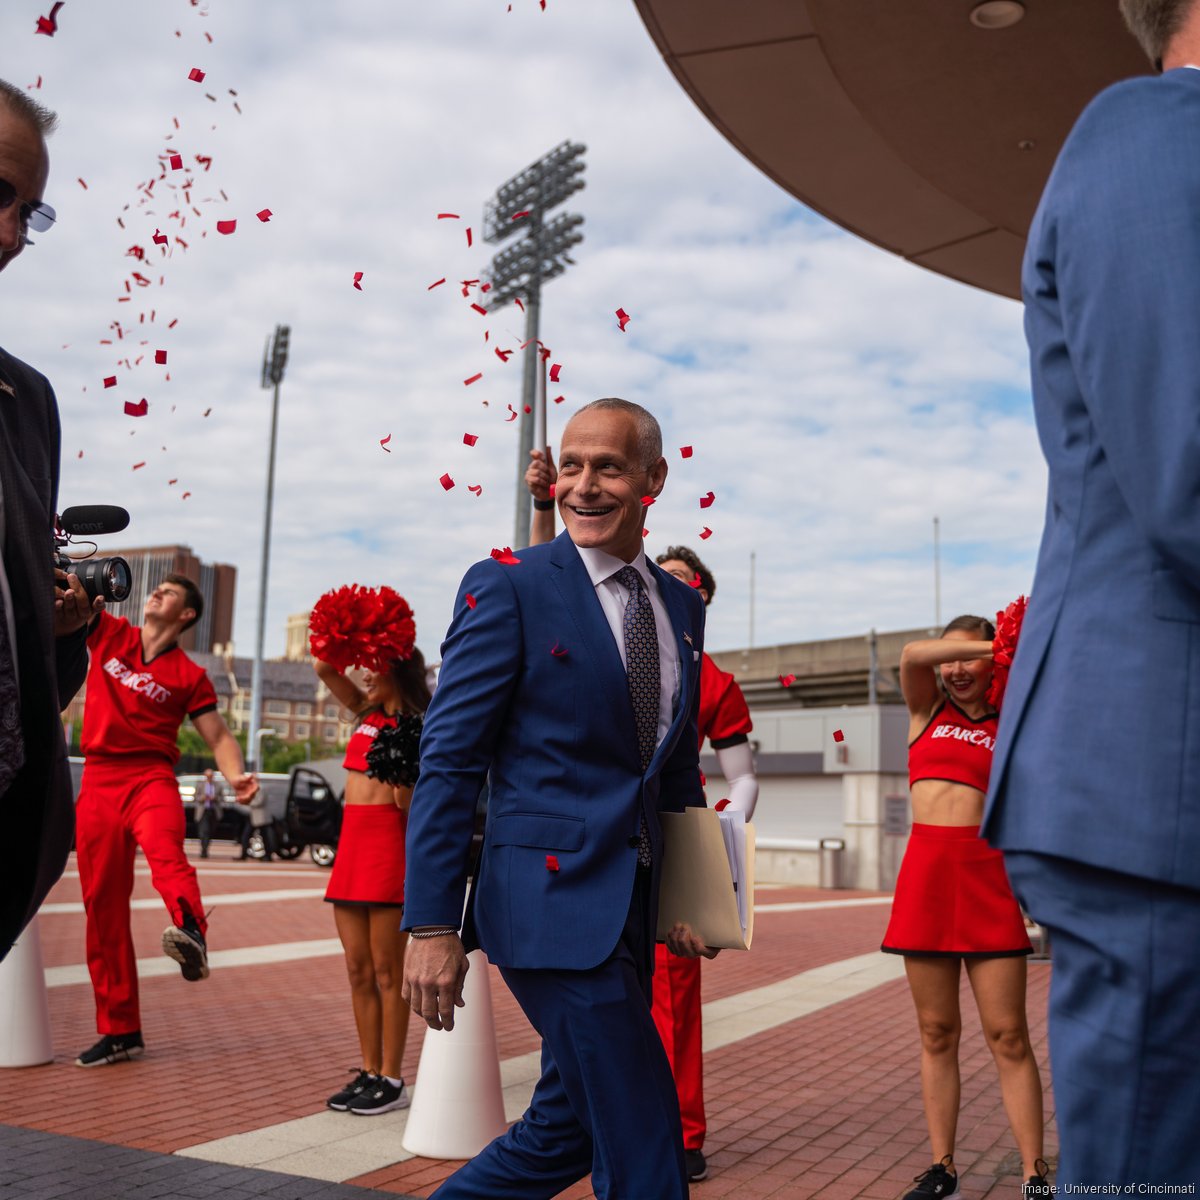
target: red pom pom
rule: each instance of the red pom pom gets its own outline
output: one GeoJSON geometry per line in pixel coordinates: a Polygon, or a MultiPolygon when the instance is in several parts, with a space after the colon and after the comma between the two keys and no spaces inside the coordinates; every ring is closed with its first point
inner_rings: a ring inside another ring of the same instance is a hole
{"type": "Polygon", "coordinates": [[[321,597],[314,606],[310,618],[310,649],[313,657],[326,662],[343,672],[355,666],[384,671],[396,659],[407,660],[412,654],[415,642],[415,624],[412,611],[407,602],[399,593],[387,586],[372,590],[355,584],[333,589],[321,597]]]}
{"type": "Polygon", "coordinates": [[[999,712],[1005,693],[1009,671],[1015,654],[1027,605],[1027,597],[1021,596],[1007,606],[1003,612],[996,613],[996,633],[993,643],[993,673],[986,699],[999,712]]]}

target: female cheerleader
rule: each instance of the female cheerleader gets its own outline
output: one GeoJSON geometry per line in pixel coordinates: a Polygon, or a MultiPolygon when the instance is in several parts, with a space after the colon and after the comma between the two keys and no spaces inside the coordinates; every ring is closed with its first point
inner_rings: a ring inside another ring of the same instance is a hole
{"type": "Polygon", "coordinates": [[[978,837],[999,717],[987,697],[992,680],[994,627],[982,617],[962,616],[950,622],[940,638],[910,642],[902,649],[900,683],[910,715],[909,756],[913,827],[896,886],[892,915],[881,949],[905,956],[906,973],[917,1012],[922,1044],[921,1076],[924,1105],[935,1161],[904,1200],[946,1200],[960,1193],[953,1159],[959,1106],[960,964],[965,964],[986,1040],[997,1065],[1005,1108],[1022,1158],[1025,1197],[1051,1196],[1043,1150],[1042,1088],[1025,1018],[1026,958],[1032,948],[1000,854],[978,837]]]}

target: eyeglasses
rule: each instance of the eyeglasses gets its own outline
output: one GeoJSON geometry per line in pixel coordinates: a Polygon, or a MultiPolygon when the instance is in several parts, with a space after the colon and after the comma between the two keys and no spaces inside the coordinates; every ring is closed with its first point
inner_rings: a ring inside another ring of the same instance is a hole
{"type": "MultiPolygon", "coordinates": [[[[29,228],[37,232],[47,232],[56,221],[56,213],[52,207],[44,203],[38,203],[21,203],[19,209],[19,222],[22,229],[29,228]]],[[[17,193],[15,188],[8,180],[0,179],[0,211],[6,210],[17,201],[17,193]]]]}

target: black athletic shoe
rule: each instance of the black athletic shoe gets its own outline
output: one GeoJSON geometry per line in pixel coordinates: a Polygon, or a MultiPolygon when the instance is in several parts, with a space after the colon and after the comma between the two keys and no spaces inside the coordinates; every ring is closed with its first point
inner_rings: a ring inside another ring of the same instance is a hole
{"type": "Polygon", "coordinates": [[[144,1052],[144,1041],[139,1031],[120,1035],[105,1035],[91,1047],[80,1054],[75,1061],[75,1065],[86,1068],[112,1064],[123,1061],[128,1061],[141,1056],[144,1052]]]}
{"type": "Polygon", "coordinates": [[[406,1087],[402,1080],[398,1087],[390,1083],[387,1078],[377,1076],[372,1079],[370,1085],[354,1100],[349,1103],[348,1111],[357,1115],[376,1115],[409,1107],[410,1102],[406,1087]]]}
{"type": "Polygon", "coordinates": [[[708,1174],[707,1162],[701,1150],[684,1149],[687,1178],[689,1183],[699,1182],[707,1178],[708,1174]]]}
{"type": "Polygon", "coordinates": [[[354,1078],[343,1088],[327,1099],[327,1107],[339,1111],[346,1111],[352,1101],[356,1100],[375,1082],[378,1077],[364,1069],[357,1070],[351,1069],[354,1078]]]}
{"type": "Polygon", "coordinates": [[[194,921],[189,916],[182,927],[171,925],[162,934],[162,946],[164,954],[180,964],[183,978],[188,981],[198,981],[209,977],[209,970],[205,940],[194,921]]]}
{"type": "Polygon", "coordinates": [[[1035,1173],[1022,1186],[1022,1194],[1023,1200],[1049,1200],[1054,1194],[1054,1187],[1049,1181],[1049,1167],[1044,1159],[1038,1158],[1035,1162],[1035,1173]]]}
{"type": "Polygon", "coordinates": [[[918,1185],[904,1196],[902,1200],[948,1200],[959,1195],[958,1179],[957,1174],[948,1169],[953,1163],[952,1156],[948,1155],[913,1180],[918,1185]]]}

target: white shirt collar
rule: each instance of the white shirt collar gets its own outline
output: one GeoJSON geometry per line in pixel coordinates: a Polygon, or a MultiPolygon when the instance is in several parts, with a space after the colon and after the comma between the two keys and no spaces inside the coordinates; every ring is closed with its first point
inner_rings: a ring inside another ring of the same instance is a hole
{"type": "Polygon", "coordinates": [[[654,583],[651,575],[648,561],[644,553],[637,556],[632,563],[626,563],[617,557],[597,548],[575,546],[595,588],[610,578],[625,566],[632,566],[639,574],[648,587],[654,583]]]}

